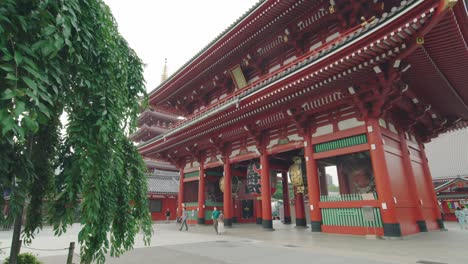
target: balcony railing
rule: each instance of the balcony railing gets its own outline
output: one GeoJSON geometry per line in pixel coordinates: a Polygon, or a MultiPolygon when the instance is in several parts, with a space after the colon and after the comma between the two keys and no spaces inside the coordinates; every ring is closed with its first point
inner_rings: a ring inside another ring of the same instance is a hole
{"type": "Polygon", "coordinates": [[[348,194],[328,195],[324,195],[320,196],[320,201],[323,202],[338,202],[351,201],[372,200],[378,200],[378,198],[377,193],[373,192],[375,193],[363,194],[365,195],[357,193],[348,194]],[[368,199],[372,197],[374,198],[372,199],[368,199]]]}

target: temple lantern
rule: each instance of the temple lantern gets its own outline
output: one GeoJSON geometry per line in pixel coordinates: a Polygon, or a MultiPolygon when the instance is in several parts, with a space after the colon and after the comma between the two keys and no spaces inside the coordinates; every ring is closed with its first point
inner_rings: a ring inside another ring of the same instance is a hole
{"type": "Polygon", "coordinates": [[[307,181],[306,176],[305,163],[301,157],[295,156],[297,157],[293,157],[293,162],[295,163],[291,165],[289,169],[289,174],[291,182],[296,189],[298,193],[307,193],[307,181]]]}
{"type": "MultiPolygon", "coordinates": [[[[257,161],[251,161],[248,166],[247,171],[247,189],[248,193],[250,193],[254,195],[260,195],[261,193],[261,174],[260,163],[257,161]]],[[[270,170],[270,179],[271,193],[274,193],[276,190],[277,179],[275,170],[270,170]]]]}
{"type": "MultiPolygon", "coordinates": [[[[233,176],[235,177],[232,177],[232,181],[231,190],[234,197],[237,197],[238,191],[239,193],[241,183],[238,177],[233,176]]],[[[220,191],[224,193],[224,176],[220,179],[219,184],[220,191]]]]}

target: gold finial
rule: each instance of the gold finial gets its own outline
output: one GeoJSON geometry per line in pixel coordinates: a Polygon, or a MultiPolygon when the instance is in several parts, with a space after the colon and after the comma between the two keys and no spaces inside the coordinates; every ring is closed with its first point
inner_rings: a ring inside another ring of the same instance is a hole
{"type": "Polygon", "coordinates": [[[163,72],[161,76],[161,83],[162,83],[166,80],[167,80],[168,77],[167,72],[167,58],[165,58],[165,63],[163,68],[163,72]]]}

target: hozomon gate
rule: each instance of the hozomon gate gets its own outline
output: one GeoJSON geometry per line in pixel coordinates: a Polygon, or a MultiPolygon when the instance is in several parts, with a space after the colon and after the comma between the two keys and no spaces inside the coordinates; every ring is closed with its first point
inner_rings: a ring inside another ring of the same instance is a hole
{"type": "MultiPolygon", "coordinates": [[[[288,190],[287,171],[299,178],[292,178],[297,226],[305,226],[308,213],[312,231],[349,234],[373,234],[389,236],[401,236],[443,228],[424,149],[424,142],[468,120],[468,54],[467,50],[468,22],[466,1],[435,0],[389,1],[370,0],[348,1],[292,1],[272,0],[259,2],[175,73],[149,94],[152,108],[163,109],[186,118],[173,124],[168,132],[140,143],[138,147],[143,157],[169,160],[180,170],[179,211],[185,205],[193,222],[208,223],[214,206],[224,209],[227,227],[234,222],[258,222],[266,229],[272,229],[271,197],[277,173],[282,173],[284,190],[288,190]],[[334,167],[337,173],[339,191],[331,192],[325,173],[328,167],[334,167]],[[293,168],[293,159],[301,165],[293,168]]],[[[289,206],[285,206],[285,222],[290,222],[289,206]]]]}

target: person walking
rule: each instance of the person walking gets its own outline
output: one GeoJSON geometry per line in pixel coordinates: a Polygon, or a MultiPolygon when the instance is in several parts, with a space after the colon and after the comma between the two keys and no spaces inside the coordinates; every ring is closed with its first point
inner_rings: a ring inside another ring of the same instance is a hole
{"type": "Polygon", "coordinates": [[[212,213],[212,217],[213,223],[214,228],[217,234],[219,234],[218,231],[218,220],[220,213],[215,206],[214,209],[212,213]]]}
{"type": "Polygon", "coordinates": [[[465,213],[463,209],[462,211],[460,207],[457,207],[456,212],[455,210],[455,215],[458,220],[458,222],[460,226],[461,229],[463,230],[465,226],[465,221],[466,221],[465,217],[465,213]]]}
{"type": "Polygon", "coordinates": [[[185,225],[185,230],[188,231],[188,227],[186,222],[187,220],[188,215],[187,214],[186,208],[184,207],[182,212],[181,219],[181,226],[179,230],[180,231],[182,231],[183,226],[185,225]]]}
{"type": "Polygon", "coordinates": [[[224,215],[222,210],[221,209],[219,214],[218,221],[218,235],[225,233],[224,220],[224,215]]]}
{"type": "Polygon", "coordinates": [[[169,223],[170,219],[170,215],[171,213],[169,208],[167,208],[165,213],[166,219],[166,223],[169,223]]]}
{"type": "Polygon", "coordinates": [[[463,209],[462,209],[465,215],[465,229],[468,229],[468,208],[466,207],[464,207],[462,206],[463,209]]]}

